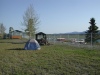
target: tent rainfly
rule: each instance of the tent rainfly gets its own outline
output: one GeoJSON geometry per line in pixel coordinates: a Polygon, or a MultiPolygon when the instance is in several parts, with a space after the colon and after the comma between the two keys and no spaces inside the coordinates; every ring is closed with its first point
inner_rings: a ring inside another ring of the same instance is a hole
{"type": "Polygon", "coordinates": [[[27,41],[24,48],[26,50],[40,50],[40,46],[38,42],[34,39],[31,39],[27,41]]]}

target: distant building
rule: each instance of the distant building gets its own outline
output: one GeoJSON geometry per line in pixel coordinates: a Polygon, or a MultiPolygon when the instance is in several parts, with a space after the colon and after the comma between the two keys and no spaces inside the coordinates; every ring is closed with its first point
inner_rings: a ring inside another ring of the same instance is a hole
{"type": "Polygon", "coordinates": [[[22,37],[22,31],[16,30],[13,31],[9,33],[11,39],[21,39],[22,37]]]}
{"type": "Polygon", "coordinates": [[[62,41],[63,42],[67,40],[64,38],[57,38],[57,41],[62,41]]]}
{"type": "Polygon", "coordinates": [[[18,39],[25,38],[29,38],[29,36],[24,32],[17,30],[15,30],[11,32],[10,31],[9,35],[11,39],[18,39]]]}

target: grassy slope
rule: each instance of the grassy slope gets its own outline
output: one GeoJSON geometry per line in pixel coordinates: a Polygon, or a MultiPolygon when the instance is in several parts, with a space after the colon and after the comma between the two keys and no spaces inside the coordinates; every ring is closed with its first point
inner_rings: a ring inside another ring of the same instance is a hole
{"type": "Polygon", "coordinates": [[[24,44],[20,44],[4,43],[0,43],[0,75],[99,75],[100,73],[100,51],[98,50],[91,50],[81,49],[73,47],[71,47],[64,45],[56,45],[46,46],[42,46],[42,49],[40,50],[35,51],[31,50],[22,50],[22,49],[24,46],[24,44]]]}

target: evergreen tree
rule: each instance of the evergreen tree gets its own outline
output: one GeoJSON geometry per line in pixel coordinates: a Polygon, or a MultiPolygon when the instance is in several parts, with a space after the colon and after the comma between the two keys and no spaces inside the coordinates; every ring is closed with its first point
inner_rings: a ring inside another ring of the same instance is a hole
{"type": "Polygon", "coordinates": [[[86,33],[86,37],[85,41],[89,43],[90,41],[91,43],[91,39],[93,44],[98,38],[98,27],[96,26],[95,19],[93,18],[91,18],[89,24],[90,22],[90,27],[89,25],[88,29],[86,33]]]}

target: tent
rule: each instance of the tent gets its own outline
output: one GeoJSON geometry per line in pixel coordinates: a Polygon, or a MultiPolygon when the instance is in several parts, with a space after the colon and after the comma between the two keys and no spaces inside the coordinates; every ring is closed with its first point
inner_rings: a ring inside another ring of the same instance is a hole
{"type": "Polygon", "coordinates": [[[39,50],[40,48],[40,46],[38,42],[34,39],[31,39],[27,41],[24,48],[26,50],[39,50]]]}

